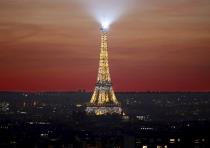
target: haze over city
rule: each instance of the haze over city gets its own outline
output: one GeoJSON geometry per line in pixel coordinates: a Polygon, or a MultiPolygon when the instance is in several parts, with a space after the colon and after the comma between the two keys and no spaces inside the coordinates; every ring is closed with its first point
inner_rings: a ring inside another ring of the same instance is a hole
{"type": "MultiPolygon", "coordinates": [[[[133,0],[128,9],[117,17],[109,27],[109,59],[113,86],[116,91],[210,91],[210,36],[209,32],[210,28],[210,2],[207,0],[179,0],[175,1],[155,0],[133,0]]],[[[11,0],[9,1],[0,1],[0,67],[1,71],[0,78],[0,90],[7,91],[68,91],[82,89],[92,91],[96,81],[99,55],[100,35],[100,24],[86,7],[82,4],[82,0],[78,1],[70,0],[52,0],[20,1],[11,0]]]]}

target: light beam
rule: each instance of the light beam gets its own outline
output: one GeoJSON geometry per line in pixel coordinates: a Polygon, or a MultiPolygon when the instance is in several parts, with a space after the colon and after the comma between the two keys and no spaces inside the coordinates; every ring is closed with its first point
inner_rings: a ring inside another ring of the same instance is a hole
{"type": "Polygon", "coordinates": [[[132,7],[133,3],[136,0],[103,0],[105,1],[97,0],[79,0],[81,3],[90,13],[101,25],[104,29],[108,29],[111,24],[115,21],[124,13],[130,8],[132,7]]]}

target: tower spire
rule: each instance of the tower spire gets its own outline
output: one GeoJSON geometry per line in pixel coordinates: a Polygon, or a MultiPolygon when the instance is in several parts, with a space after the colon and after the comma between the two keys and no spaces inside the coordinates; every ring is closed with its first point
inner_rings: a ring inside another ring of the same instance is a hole
{"type": "Polygon", "coordinates": [[[97,80],[94,91],[89,104],[86,110],[89,113],[94,113],[100,115],[104,114],[121,113],[122,110],[118,101],[113,90],[112,85],[109,69],[108,54],[108,49],[107,36],[108,30],[105,28],[101,28],[101,39],[100,52],[99,63],[97,80]]]}

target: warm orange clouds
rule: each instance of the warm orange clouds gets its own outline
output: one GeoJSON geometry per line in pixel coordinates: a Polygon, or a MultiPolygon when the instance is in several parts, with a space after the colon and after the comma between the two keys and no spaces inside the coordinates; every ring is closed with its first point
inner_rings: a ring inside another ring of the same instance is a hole
{"type": "MultiPolygon", "coordinates": [[[[165,90],[169,91],[186,90],[210,90],[210,10],[210,2],[207,0],[179,0],[175,1],[157,0],[145,1],[147,0],[138,0],[133,8],[113,24],[111,26],[109,34],[109,50],[111,71],[111,75],[115,90],[137,90],[141,91],[148,90],[165,90]]],[[[87,11],[74,0],[23,0],[21,1],[12,0],[8,1],[0,1],[0,90],[75,90],[83,88],[91,91],[96,80],[98,61],[100,36],[99,25],[87,11]]]]}

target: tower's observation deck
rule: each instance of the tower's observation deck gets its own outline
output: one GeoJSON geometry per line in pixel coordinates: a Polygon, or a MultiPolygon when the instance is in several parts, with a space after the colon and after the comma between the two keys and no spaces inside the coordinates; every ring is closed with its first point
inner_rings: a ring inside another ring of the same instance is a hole
{"type": "Polygon", "coordinates": [[[97,80],[95,88],[89,104],[87,105],[86,112],[98,115],[109,114],[118,113],[116,114],[121,114],[122,110],[113,90],[112,85],[109,69],[108,56],[107,36],[108,30],[104,28],[101,28],[101,40],[100,53],[99,64],[97,80]]]}

